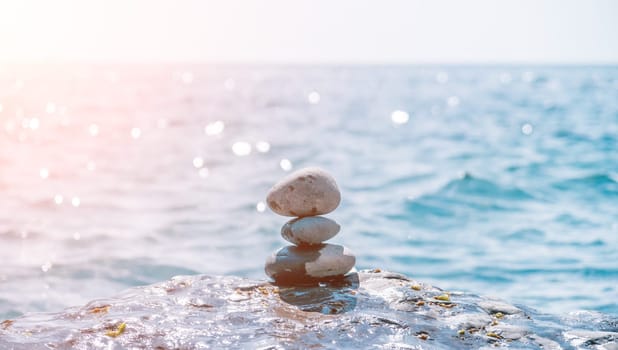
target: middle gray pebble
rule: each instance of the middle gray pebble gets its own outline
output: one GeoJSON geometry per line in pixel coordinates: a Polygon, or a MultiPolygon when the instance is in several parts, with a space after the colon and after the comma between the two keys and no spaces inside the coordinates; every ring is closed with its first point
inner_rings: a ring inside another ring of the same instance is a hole
{"type": "Polygon", "coordinates": [[[289,221],[281,228],[281,236],[286,240],[296,245],[316,245],[328,240],[336,235],[340,230],[340,225],[335,221],[325,217],[319,216],[310,216],[308,217],[296,218],[289,221]]]}

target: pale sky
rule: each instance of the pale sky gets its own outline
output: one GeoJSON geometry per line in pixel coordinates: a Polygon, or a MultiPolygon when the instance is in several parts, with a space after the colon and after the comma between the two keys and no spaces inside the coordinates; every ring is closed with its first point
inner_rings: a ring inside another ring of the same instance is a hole
{"type": "Polygon", "coordinates": [[[40,0],[0,0],[0,61],[18,62],[35,61],[191,62],[328,63],[618,63],[618,0],[437,0],[425,1],[403,0],[156,0],[40,0]]]}

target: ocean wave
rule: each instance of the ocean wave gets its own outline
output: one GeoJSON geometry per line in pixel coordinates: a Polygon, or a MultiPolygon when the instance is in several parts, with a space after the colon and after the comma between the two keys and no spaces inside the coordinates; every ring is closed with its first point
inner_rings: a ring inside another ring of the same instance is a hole
{"type": "Polygon", "coordinates": [[[604,240],[598,239],[594,239],[596,240],[584,241],[571,241],[573,240],[565,241],[546,241],[547,245],[552,246],[560,246],[583,247],[596,247],[605,246],[606,242],[604,240]]]}
{"type": "Polygon", "coordinates": [[[532,268],[511,268],[495,266],[489,267],[480,267],[475,270],[475,275],[482,275],[488,273],[504,276],[526,276],[535,275],[548,276],[560,274],[574,276],[578,275],[593,278],[614,278],[618,277],[618,268],[586,267],[560,267],[561,264],[556,264],[556,267],[532,268]]]}
{"type": "Polygon", "coordinates": [[[535,200],[532,195],[518,188],[505,186],[488,180],[475,177],[466,173],[462,178],[452,180],[434,192],[416,198],[408,199],[405,205],[406,211],[404,216],[410,219],[418,218],[422,222],[430,222],[431,218],[441,219],[475,215],[486,216],[491,213],[500,212],[513,212],[521,210],[521,203],[535,200]]]}
{"type": "MultiPolygon", "coordinates": [[[[125,285],[137,286],[152,283],[156,281],[167,279],[177,275],[187,275],[198,274],[199,272],[183,266],[162,263],[152,259],[144,258],[122,259],[116,259],[93,261],[93,264],[104,267],[97,272],[100,276],[104,276],[108,280],[125,285]]],[[[71,273],[81,273],[78,269],[71,273]]],[[[86,271],[85,273],[91,273],[86,271]]]]}
{"type": "Polygon", "coordinates": [[[524,229],[521,229],[508,234],[503,238],[508,241],[527,242],[542,242],[545,238],[545,233],[541,230],[533,228],[528,228],[524,229]]]}
{"type": "Polygon", "coordinates": [[[615,177],[605,173],[599,173],[586,176],[563,180],[553,183],[552,187],[559,190],[568,191],[572,193],[586,194],[593,191],[604,196],[613,196],[618,195],[618,182],[615,177]]]}
{"type": "Polygon", "coordinates": [[[433,175],[429,173],[422,173],[420,174],[407,175],[390,178],[381,179],[377,176],[375,176],[375,180],[371,180],[370,174],[367,175],[370,179],[365,178],[361,181],[346,186],[345,190],[350,192],[361,191],[371,192],[376,191],[382,191],[400,187],[405,185],[414,184],[429,178],[433,175]]]}
{"type": "Polygon", "coordinates": [[[582,217],[578,215],[573,215],[569,213],[565,213],[555,216],[554,221],[567,225],[569,227],[588,228],[592,228],[599,227],[599,224],[582,217]]]}
{"type": "Polygon", "coordinates": [[[438,194],[448,197],[467,196],[480,197],[494,199],[523,200],[533,199],[534,197],[528,193],[518,188],[503,186],[489,180],[478,178],[466,173],[462,178],[453,180],[451,181],[438,192],[438,194]]]}

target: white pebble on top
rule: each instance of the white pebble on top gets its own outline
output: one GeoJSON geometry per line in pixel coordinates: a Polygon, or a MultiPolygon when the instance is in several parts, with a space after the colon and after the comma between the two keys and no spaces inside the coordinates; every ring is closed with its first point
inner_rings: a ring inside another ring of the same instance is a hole
{"type": "Polygon", "coordinates": [[[341,196],[339,189],[333,177],[320,168],[312,167],[299,170],[292,173],[273,186],[268,193],[267,198],[267,205],[276,213],[285,216],[293,216],[300,217],[320,215],[328,213],[336,209],[340,202],[341,196]]]}

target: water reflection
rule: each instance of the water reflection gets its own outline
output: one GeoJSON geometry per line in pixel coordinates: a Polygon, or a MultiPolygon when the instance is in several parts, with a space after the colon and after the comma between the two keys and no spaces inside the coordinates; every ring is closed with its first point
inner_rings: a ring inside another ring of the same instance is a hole
{"type": "Polygon", "coordinates": [[[357,291],[359,287],[359,275],[355,272],[347,275],[343,278],[324,282],[314,286],[279,286],[279,294],[282,301],[297,307],[302,311],[311,312],[317,312],[325,314],[339,314],[351,311],[356,307],[357,299],[357,291]]]}

